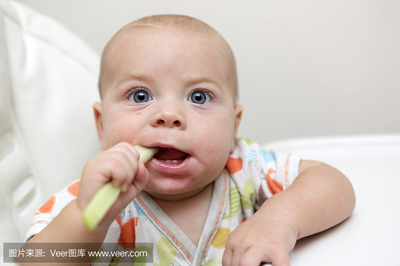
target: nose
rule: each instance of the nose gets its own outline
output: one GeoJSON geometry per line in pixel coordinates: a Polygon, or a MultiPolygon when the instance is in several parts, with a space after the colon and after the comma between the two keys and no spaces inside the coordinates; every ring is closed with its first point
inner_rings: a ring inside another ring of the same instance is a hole
{"type": "Polygon", "coordinates": [[[164,126],[162,127],[175,128],[184,129],[186,126],[186,122],[181,110],[180,110],[178,106],[173,106],[169,105],[171,106],[163,106],[156,114],[153,118],[152,123],[153,126],[157,127],[164,126]]]}

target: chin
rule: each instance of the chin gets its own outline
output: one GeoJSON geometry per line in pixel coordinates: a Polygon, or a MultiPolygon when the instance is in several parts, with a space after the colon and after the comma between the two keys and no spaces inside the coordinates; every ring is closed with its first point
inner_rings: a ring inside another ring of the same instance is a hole
{"type": "Polygon", "coordinates": [[[158,184],[147,184],[145,188],[143,190],[151,196],[160,199],[180,200],[183,199],[190,197],[196,194],[202,190],[204,188],[193,188],[188,184],[162,184],[156,183],[158,184]]]}

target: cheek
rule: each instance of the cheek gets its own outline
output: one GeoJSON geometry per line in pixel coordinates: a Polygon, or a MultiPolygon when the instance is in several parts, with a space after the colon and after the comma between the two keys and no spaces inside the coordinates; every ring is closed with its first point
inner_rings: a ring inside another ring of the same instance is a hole
{"type": "Polygon", "coordinates": [[[217,122],[217,129],[219,141],[226,143],[229,145],[234,137],[234,122],[233,115],[225,115],[218,121],[217,122]]]}
{"type": "Polygon", "coordinates": [[[230,150],[233,138],[234,138],[234,126],[232,121],[231,123],[231,117],[227,116],[222,116],[215,118],[210,118],[209,123],[205,126],[201,128],[201,132],[203,132],[203,137],[201,137],[204,143],[200,143],[201,146],[202,144],[209,154],[217,154],[221,156],[229,155],[230,150]]]}
{"type": "Polygon", "coordinates": [[[106,145],[108,149],[109,148],[121,142],[127,142],[133,144],[135,139],[135,137],[140,130],[137,123],[121,116],[116,117],[111,117],[106,121],[104,129],[106,145]]]}

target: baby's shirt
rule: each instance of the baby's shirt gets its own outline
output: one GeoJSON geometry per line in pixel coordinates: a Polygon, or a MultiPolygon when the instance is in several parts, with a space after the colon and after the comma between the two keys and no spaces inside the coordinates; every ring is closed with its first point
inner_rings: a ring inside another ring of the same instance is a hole
{"type": "MultiPolygon", "coordinates": [[[[244,139],[239,139],[235,149],[228,159],[225,169],[214,182],[212,199],[202,235],[197,247],[192,242],[162,209],[145,192],[141,192],[135,200],[131,202],[111,225],[102,246],[103,255],[98,259],[106,264],[116,265],[121,262],[134,261],[132,255],[139,254],[131,251],[145,251],[148,255],[147,261],[152,262],[156,265],[189,265],[221,265],[226,241],[230,233],[253,214],[261,205],[267,199],[290,186],[298,174],[300,159],[290,154],[284,154],[277,152],[269,152],[261,148],[254,142],[244,139]],[[104,251],[110,248],[111,243],[111,251],[120,251],[126,253],[108,253],[108,257],[104,251]]],[[[64,190],[56,194],[35,213],[32,224],[27,233],[26,240],[38,233],[71,201],[76,198],[79,185],[79,180],[64,190]]]]}

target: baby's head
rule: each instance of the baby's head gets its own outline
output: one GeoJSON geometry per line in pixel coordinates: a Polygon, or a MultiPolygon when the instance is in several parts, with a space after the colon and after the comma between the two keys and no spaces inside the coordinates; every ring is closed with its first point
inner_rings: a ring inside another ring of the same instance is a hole
{"type": "Polygon", "coordinates": [[[237,130],[241,119],[242,107],[236,104],[237,94],[237,78],[235,60],[232,52],[225,40],[213,29],[204,23],[190,17],[171,15],[163,15],[144,18],[123,27],[108,43],[102,57],[100,83],[102,103],[95,103],[94,108],[99,141],[104,150],[109,148],[120,142],[126,142],[151,147],[161,147],[160,151],[146,166],[150,173],[150,180],[144,190],[153,196],[160,198],[168,196],[178,199],[193,195],[215,180],[224,168],[230,152],[234,149],[237,130]]]}
{"type": "Polygon", "coordinates": [[[226,74],[229,80],[231,90],[234,96],[235,104],[238,99],[238,80],[236,62],[234,55],[229,45],[221,35],[214,29],[207,24],[194,18],[182,15],[156,15],[142,18],[126,25],[113,36],[104,49],[101,60],[101,68],[99,82],[99,88],[100,96],[103,97],[107,76],[107,72],[109,69],[108,62],[110,59],[110,54],[115,48],[113,46],[117,40],[129,38],[130,33],[136,30],[137,31],[149,29],[160,29],[176,31],[180,31],[186,35],[192,35],[203,39],[207,42],[209,46],[220,52],[226,62],[226,74]]]}

